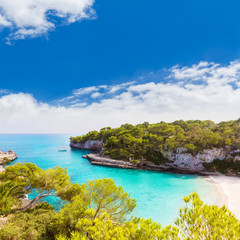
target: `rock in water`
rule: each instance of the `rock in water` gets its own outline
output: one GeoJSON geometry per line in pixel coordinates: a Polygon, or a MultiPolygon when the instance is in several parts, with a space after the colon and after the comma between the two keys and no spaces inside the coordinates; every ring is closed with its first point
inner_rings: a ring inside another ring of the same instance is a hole
{"type": "Polygon", "coordinates": [[[8,163],[10,161],[14,160],[18,157],[16,153],[13,151],[11,150],[7,152],[1,152],[0,150],[0,164],[3,164],[1,165],[8,163]]]}

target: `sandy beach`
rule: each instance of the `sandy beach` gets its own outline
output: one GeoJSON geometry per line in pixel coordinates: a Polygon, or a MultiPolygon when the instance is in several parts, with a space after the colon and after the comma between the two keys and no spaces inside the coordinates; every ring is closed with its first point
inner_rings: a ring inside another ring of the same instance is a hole
{"type": "Polygon", "coordinates": [[[224,205],[228,207],[237,218],[240,219],[240,178],[235,177],[221,176],[210,176],[209,179],[216,186],[217,190],[217,195],[218,193],[216,205],[220,206],[224,205]]]}

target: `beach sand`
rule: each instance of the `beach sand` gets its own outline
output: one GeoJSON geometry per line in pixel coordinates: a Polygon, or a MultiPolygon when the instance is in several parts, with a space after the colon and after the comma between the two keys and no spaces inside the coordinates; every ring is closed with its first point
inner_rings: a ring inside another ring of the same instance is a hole
{"type": "Polygon", "coordinates": [[[240,178],[235,177],[221,176],[210,176],[209,179],[216,186],[217,198],[216,205],[220,207],[224,205],[230,210],[231,210],[234,215],[240,220],[240,178]]]}

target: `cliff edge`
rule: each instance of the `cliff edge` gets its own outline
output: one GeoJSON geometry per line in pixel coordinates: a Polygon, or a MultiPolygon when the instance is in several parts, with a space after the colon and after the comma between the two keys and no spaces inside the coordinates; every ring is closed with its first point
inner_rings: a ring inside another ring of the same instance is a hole
{"type": "Polygon", "coordinates": [[[187,148],[178,148],[174,151],[162,151],[161,153],[166,162],[160,164],[156,164],[150,161],[142,160],[133,161],[132,162],[130,158],[128,161],[116,159],[104,155],[103,142],[98,140],[89,140],[84,143],[70,143],[70,147],[81,149],[87,149],[93,151],[98,151],[98,153],[91,153],[84,156],[83,157],[89,160],[91,164],[95,165],[99,165],[112,167],[134,169],[145,169],[159,171],[166,171],[179,173],[183,173],[205,175],[219,175],[223,174],[231,176],[240,176],[240,171],[231,169],[227,169],[230,164],[240,166],[240,150],[238,149],[233,151],[228,147],[224,148],[220,148],[206,149],[195,154],[189,153],[187,148]],[[219,166],[222,166],[226,168],[226,172],[222,172],[219,166]],[[217,168],[215,165],[217,162],[217,168]]]}
{"type": "MultiPolygon", "coordinates": [[[[7,152],[4,152],[0,151],[0,165],[3,165],[10,162],[11,161],[16,160],[14,159],[18,158],[17,154],[13,151],[11,150],[7,152]]],[[[1,168],[0,170],[1,172],[1,168]]]]}
{"type": "Polygon", "coordinates": [[[70,146],[73,148],[81,149],[86,150],[96,151],[100,151],[102,150],[104,145],[102,141],[98,140],[89,140],[83,143],[76,143],[70,142],[70,146]]]}

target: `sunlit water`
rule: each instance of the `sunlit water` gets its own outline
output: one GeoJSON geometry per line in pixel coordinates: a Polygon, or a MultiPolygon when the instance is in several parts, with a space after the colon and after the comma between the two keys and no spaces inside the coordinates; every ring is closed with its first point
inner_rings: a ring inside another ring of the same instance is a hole
{"type": "MultiPolygon", "coordinates": [[[[213,204],[216,200],[216,195],[215,188],[204,178],[199,176],[165,173],[143,170],[135,170],[112,168],[92,165],[85,159],[81,157],[89,151],[77,150],[72,150],[69,146],[69,135],[0,135],[0,150],[4,151],[11,150],[16,151],[19,157],[12,164],[20,162],[31,162],[35,163],[40,167],[44,169],[52,168],[57,165],[64,168],[66,167],[73,182],[84,183],[88,180],[103,178],[113,178],[117,185],[121,185],[131,196],[137,200],[137,206],[132,215],[147,218],[151,218],[162,225],[173,224],[178,215],[179,209],[184,206],[182,199],[185,196],[193,192],[197,192],[206,203],[213,204]],[[58,152],[58,148],[65,148],[68,152],[58,152]]],[[[59,200],[49,200],[56,208],[60,205],[59,200]]]]}

